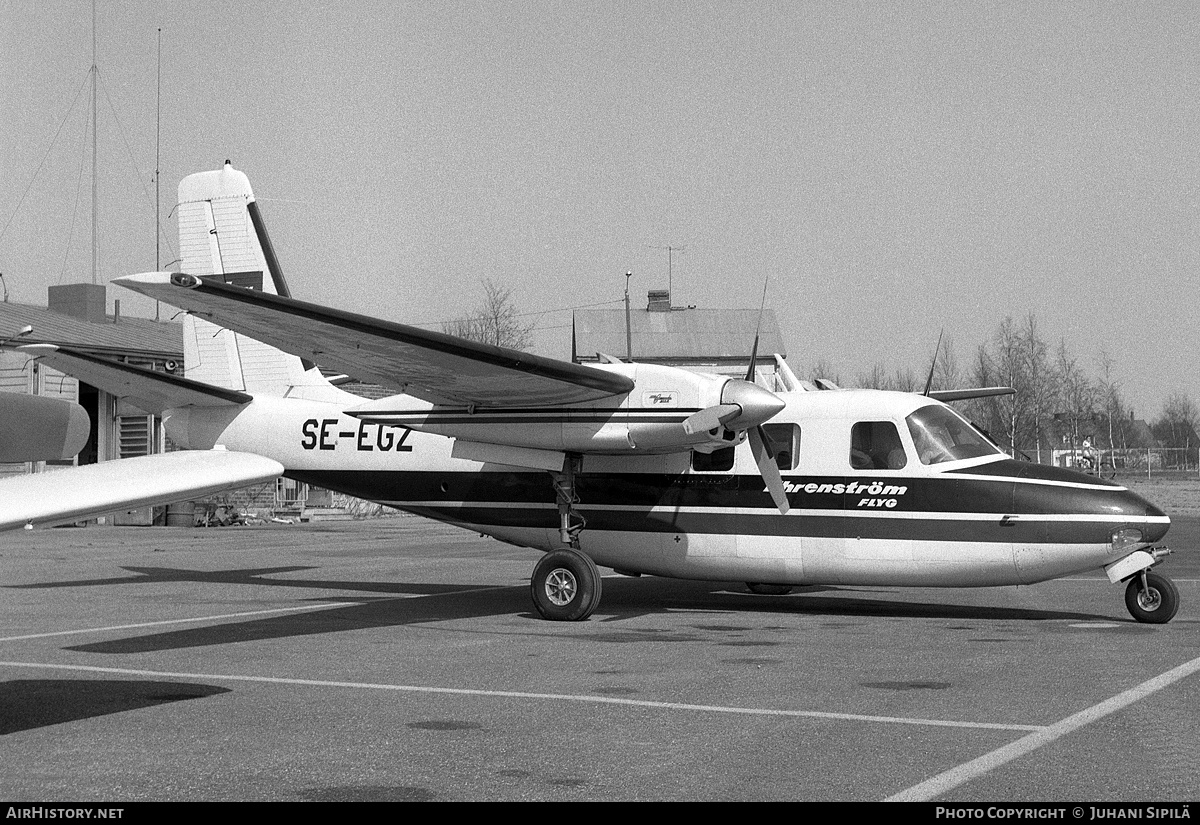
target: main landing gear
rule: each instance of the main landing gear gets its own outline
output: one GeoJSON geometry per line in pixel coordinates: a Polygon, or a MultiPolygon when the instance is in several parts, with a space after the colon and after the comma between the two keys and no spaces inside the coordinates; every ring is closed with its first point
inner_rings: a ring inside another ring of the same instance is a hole
{"type": "Polygon", "coordinates": [[[589,617],[600,604],[602,588],[599,571],[592,559],[580,551],[579,535],[587,521],[573,507],[579,500],[573,487],[580,460],[578,456],[568,456],[563,472],[552,474],[560,518],[560,540],[569,547],[547,553],[535,566],[531,579],[531,594],[535,606],[542,618],[560,621],[580,621],[589,617]]]}
{"type": "Polygon", "coordinates": [[[1126,590],[1125,599],[1127,609],[1138,622],[1161,624],[1170,621],[1178,611],[1178,590],[1170,578],[1143,570],[1130,579],[1126,590]]]}

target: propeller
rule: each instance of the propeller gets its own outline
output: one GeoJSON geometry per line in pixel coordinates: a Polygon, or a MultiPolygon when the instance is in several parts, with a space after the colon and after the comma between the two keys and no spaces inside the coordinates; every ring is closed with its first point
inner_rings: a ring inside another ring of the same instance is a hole
{"type": "MultiPolygon", "coordinates": [[[[781,475],[776,460],[776,452],[763,424],[787,406],[778,396],[754,383],[760,330],[756,329],[749,365],[744,379],[729,379],[722,389],[721,403],[696,412],[682,422],[688,436],[722,427],[747,433],[752,453],[767,489],[780,512],[785,515],[790,509],[781,475]]],[[[766,287],[764,283],[763,308],[765,304],[766,287]]],[[[759,327],[764,309],[760,308],[759,327]]]]}
{"type": "Polygon", "coordinates": [[[781,514],[787,514],[790,508],[779,469],[775,459],[775,450],[763,426],[759,425],[748,432],[750,446],[760,473],[773,500],[781,514]]]}

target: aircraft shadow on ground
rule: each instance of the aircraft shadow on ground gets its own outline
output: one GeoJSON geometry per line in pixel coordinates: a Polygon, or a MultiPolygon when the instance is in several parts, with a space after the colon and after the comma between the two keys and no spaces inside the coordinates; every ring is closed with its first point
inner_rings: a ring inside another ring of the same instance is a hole
{"type": "Polygon", "coordinates": [[[71,680],[19,679],[0,683],[0,735],[7,734],[159,705],[228,693],[229,689],[211,685],[161,681],[71,680]]]}
{"type": "MultiPolygon", "coordinates": [[[[369,596],[326,597],[329,601],[347,603],[337,607],[188,628],[67,647],[76,652],[116,654],[138,653],[457,620],[511,616],[541,621],[530,607],[528,586],[481,587],[469,584],[388,584],[323,581],[299,582],[256,578],[265,571],[228,571],[202,574],[202,580],[284,586],[356,589],[409,595],[409,599],[369,596]]],[[[745,592],[742,584],[685,581],[647,577],[639,578],[605,578],[603,602],[590,624],[605,624],[673,611],[796,614],[836,616],[1038,621],[1053,620],[1112,620],[1112,616],[1072,611],[954,604],[952,591],[947,591],[947,602],[916,602],[890,598],[890,591],[829,587],[803,587],[786,596],[757,596],[745,592]]],[[[191,581],[188,570],[163,572],[161,581],[191,581]]]]}
{"type": "Polygon", "coordinates": [[[4,586],[13,589],[40,589],[179,582],[223,584],[240,584],[295,588],[329,589],[412,595],[432,595],[440,592],[463,589],[463,585],[409,584],[382,582],[349,581],[284,578],[273,579],[268,576],[319,568],[311,566],[284,566],[267,568],[254,568],[212,571],[181,568],[141,567],[121,567],[134,575],[107,578],[11,585],[4,586]]]}

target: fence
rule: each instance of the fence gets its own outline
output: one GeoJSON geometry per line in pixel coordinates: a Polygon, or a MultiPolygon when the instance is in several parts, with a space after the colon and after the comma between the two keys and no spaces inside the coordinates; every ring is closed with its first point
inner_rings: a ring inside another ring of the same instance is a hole
{"type": "MultiPolygon", "coordinates": [[[[1200,475],[1200,466],[1196,448],[1176,448],[1153,447],[1147,448],[1105,449],[1090,448],[1042,450],[1040,454],[1041,463],[1050,464],[1108,478],[1135,475],[1147,477],[1200,475]]],[[[1019,450],[1017,456],[1035,461],[1040,460],[1037,451],[1019,450]]]]}

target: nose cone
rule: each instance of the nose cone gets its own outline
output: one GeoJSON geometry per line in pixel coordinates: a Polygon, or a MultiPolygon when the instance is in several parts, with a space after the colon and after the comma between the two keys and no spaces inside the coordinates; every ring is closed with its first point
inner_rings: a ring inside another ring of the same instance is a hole
{"type": "Polygon", "coordinates": [[[738,430],[751,429],[769,420],[783,410],[786,405],[784,401],[773,393],[751,382],[739,379],[730,379],[722,389],[721,400],[722,404],[735,404],[741,408],[741,413],[724,422],[726,427],[738,430]]]}
{"type": "Polygon", "coordinates": [[[1141,521],[1144,540],[1151,543],[1159,542],[1164,538],[1170,526],[1170,519],[1160,508],[1144,499],[1139,495],[1130,491],[1123,491],[1121,498],[1121,509],[1131,517],[1131,521],[1141,521]]]}

